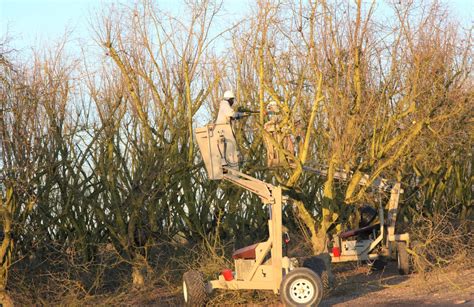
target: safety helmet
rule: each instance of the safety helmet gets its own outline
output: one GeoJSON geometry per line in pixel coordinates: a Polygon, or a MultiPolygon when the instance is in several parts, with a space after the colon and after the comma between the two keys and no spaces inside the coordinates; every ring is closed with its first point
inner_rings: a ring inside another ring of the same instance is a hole
{"type": "Polygon", "coordinates": [[[235,98],[235,96],[232,90],[228,90],[224,92],[224,100],[227,100],[235,98]]]}
{"type": "Polygon", "coordinates": [[[281,111],[279,109],[279,107],[276,101],[272,101],[268,103],[267,108],[266,106],[267,112],[279,113],[277,112],[281,111]]]}

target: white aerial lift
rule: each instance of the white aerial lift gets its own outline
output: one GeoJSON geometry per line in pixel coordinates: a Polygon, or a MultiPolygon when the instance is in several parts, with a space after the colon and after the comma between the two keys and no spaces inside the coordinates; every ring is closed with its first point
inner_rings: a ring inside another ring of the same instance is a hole
{"type": "Polygon", "coordinates": [[[279,293],[283,303],[288,306],[317,306],[321,300],[323,292],[323,288],[319,275],[307,268],[298,268],[295,260],[283,255],[282,228],[282,204],[286,199],[282,194],[282,188],[262,181],[239,171],[239,155],[235,138],[230,124],[210,124],[204,127],[196,129],[196,139],[210,180],[227,180],[259,196],[263,205],[268,206],[269,210],[268,228],[269,232],[269,239],[238,250],[233,253],[235,266],[234,270],[227,270],[221,273],[218,279],[205,282],[200,272],[194,270],[186,272],[183,276],[183,291],[185,303],[189,305],[204,305],[213,289],[240,290],[245,289],[272,290],[275,294],[279,293]]]}

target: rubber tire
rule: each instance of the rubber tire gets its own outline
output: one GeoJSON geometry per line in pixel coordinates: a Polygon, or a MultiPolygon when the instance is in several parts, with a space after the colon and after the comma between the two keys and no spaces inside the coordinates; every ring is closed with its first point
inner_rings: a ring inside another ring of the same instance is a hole
{"type": "Polygon", "coordinates": [[[324,260],[318,257],[317,258],[316,256],[305,259],[303,263],[303,267],[311,269],[314,272],[320,277],[322,284],[324,289],[329,289],[332,285],[332,281],[329,275],[329,273],[325,263],[324,260]]]}
{"type": "Polygon", "coordinates": [[[203,275],[199,272],[194,270],[192,270],[183,274],[183,294],[184,298],[185,306],[204,306],[208,300],[209,296],[206,290],[206,285],[204,281],[203,275]]]}
{"type": "Polygon", "coordinates": [[[397,241],[397,258],[399,274],[402,275],[408,275],[410,272],[410,262],[409,255],[406,249],[407,248],[407,244],[403,241],[399,241],[398,243],[397,241]]]}
{"type": "Polygon", "coordinates": [[[297,268],[288,273],[284,278],[280,286],[280,296],[282,303],[286,306],[296,307],[303,306],[318,306],[321,301],[323,294],[323,286],[321,280],[317,274],[308,268],[300,267],[302,268],[297,268]],[[314,290],[314,294],[309,301],[305,302],[304,304],[296,302],[292,299],[290,292],[292,283],[299,279],[303,279],[307,281],[312,284],[314,290]]]}

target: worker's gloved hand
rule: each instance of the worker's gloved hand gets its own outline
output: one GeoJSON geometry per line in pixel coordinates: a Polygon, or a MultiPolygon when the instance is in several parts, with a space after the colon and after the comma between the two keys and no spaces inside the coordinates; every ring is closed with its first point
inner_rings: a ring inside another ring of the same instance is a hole
{"type": "Polygon", "coordinates": [[[248,117],[249,115],[248,113],[238,112],[232,117],[232,119],[237,120],[241,119],[245,117],[248,117]]]}

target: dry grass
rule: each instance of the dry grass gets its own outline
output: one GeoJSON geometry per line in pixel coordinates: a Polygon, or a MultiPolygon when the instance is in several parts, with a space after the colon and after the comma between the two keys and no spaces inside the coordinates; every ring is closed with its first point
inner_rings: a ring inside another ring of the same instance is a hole
{"type": "Polygon", "coordinates": [[[473,227],[473,221],[469,220],[460,220],[454,209],[449,207],[441,212],[436,212],[428,216],[421,214],[415,214],[412,225],[409,230],[413,242],[409,251],[413,259],[414,269],[418,272],[423,273],[447,267],[455,267],[459,270],[474,267],[474,240],[471,231],[473,227]]]}

